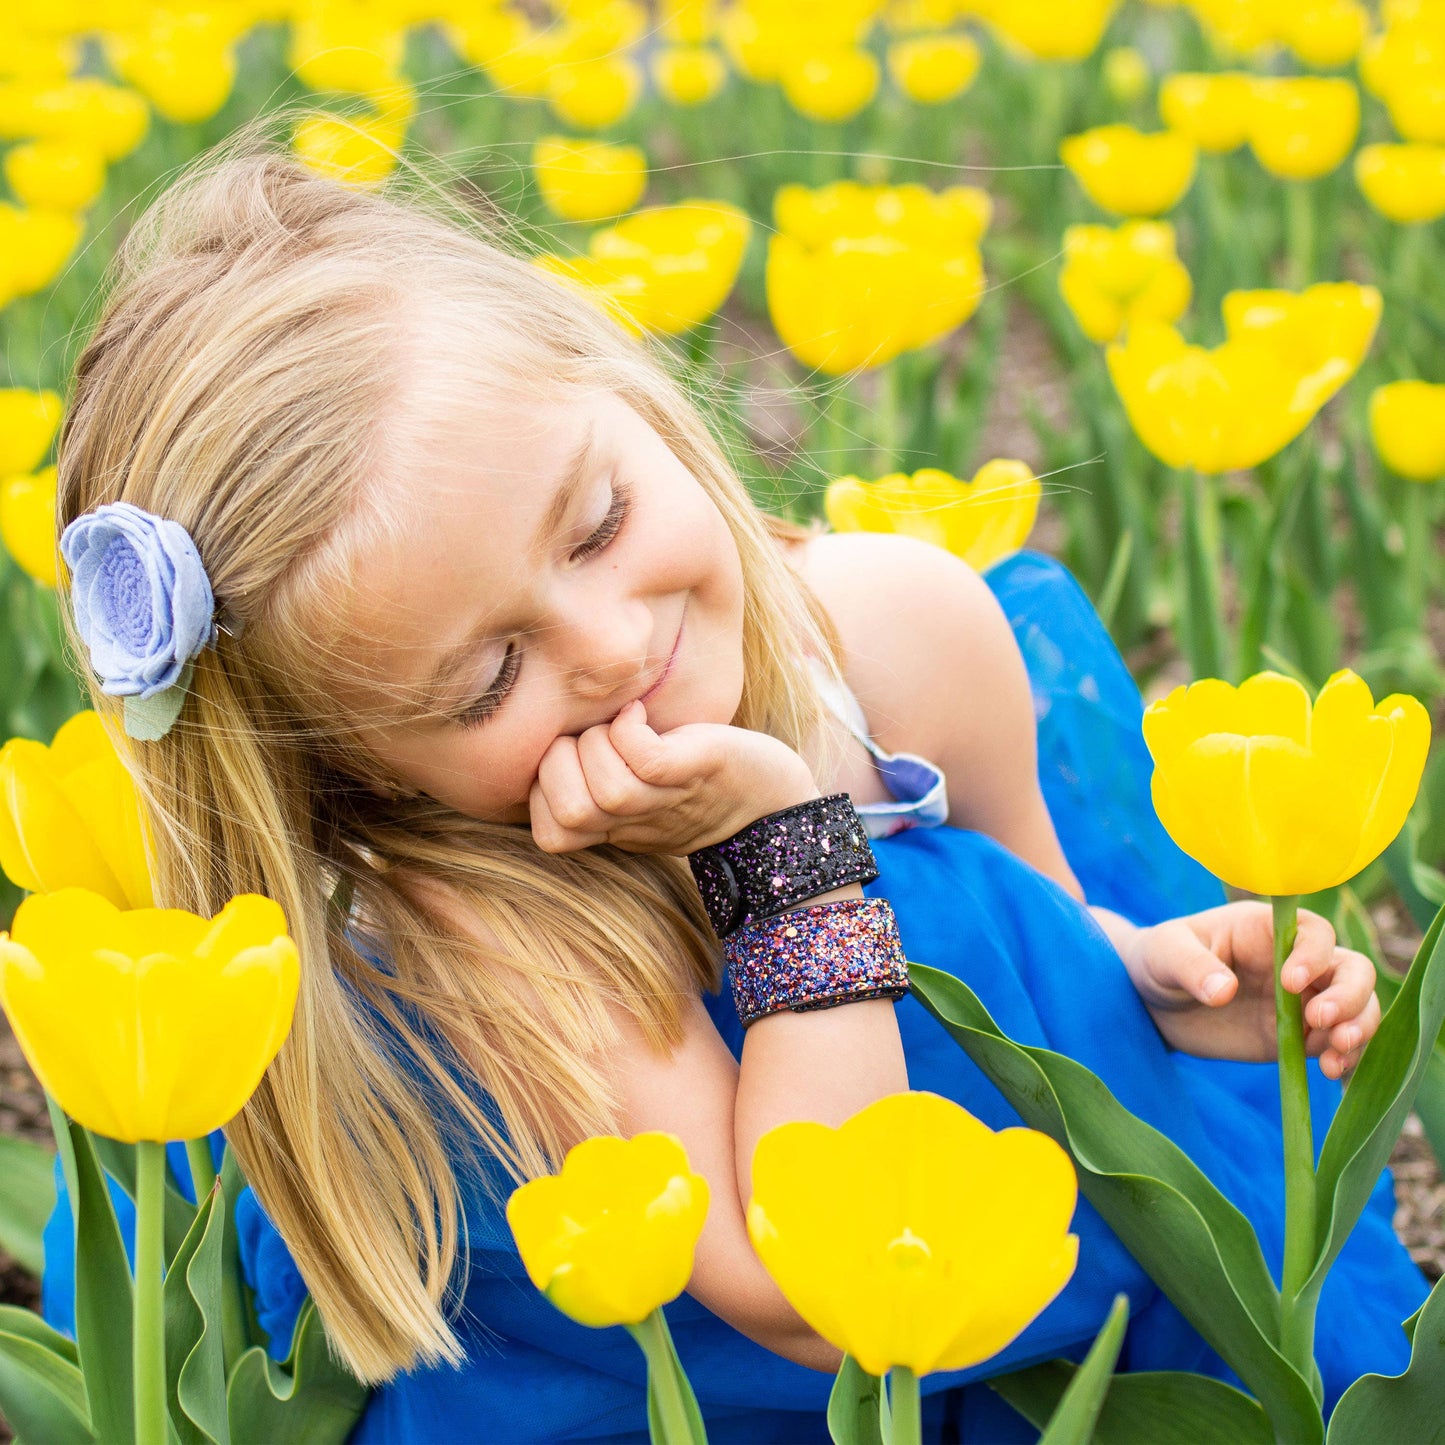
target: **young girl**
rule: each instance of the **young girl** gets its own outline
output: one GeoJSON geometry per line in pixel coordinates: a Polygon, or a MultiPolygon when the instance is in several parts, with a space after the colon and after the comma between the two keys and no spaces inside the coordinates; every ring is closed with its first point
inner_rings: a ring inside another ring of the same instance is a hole
{"type": "MultiPolygon", "coordinates": [[[[859,806],[907,956],[966,978],[1010,1036],[1082,1059],[1134,1110],[1177,1139],[1252,1218],[1277,1266],[1282,1192],[1273,1069],[1193,1064],[1174,1051],[1256,1061],[1272,1054],[1271,920],[1265,904],[1224,904],[1219,886],[1173,849],[1149,810],[1137,692],[1084,597],[1059,566],[1026,553],[982,579],[945,552],[897,538],[815,536],[757,510],[704,424],[649,352],[580,297],[438,205],[345,189],[265,147],[239,149],[173,185],[127,237],[104,309],[79,361],[59,453],[61,526],[121,501],[186,532],[210,591],[192,664],[163,693],[179,716],[131,749],[155,836],[158,899],[207,914],[244,891],[282,903],[304,964],[290,1039],[228,1134],[256,1195],[242,1209],[243,1250],[277,1354],[284,1354],[304,1280],[341,1358],[376,1389],[356,1439],[409,1441],[645,1438],[644,1361],[625,1332],[574,1326],[527,1282],[500,1211],[507,1192],[592,1133],[670,1129],[713,1193],[689,1289],[667,1312],[715,1442],[827,1440],[823,1411],[839,1355],[794,1314],[752,1253],[743,1224],[753,1146],[765,1129],[793,1118],[838,1123],[871,1100],[911,1086],[951,1096],[997,1128],[1018,1119],[916,999],[876,997],[740,1023],[687,856],[774,812],[843,792],[859,806]]],[[[981,1370],[926,1378],[928,1438],[1005,1439],[1021,1424],[971,1379],[1085,1347],[1121,1288],[1135,1305],[1124,1367],[1224,1369],[1082,1200],[1080,1266],[1069,1288],[1016,1344],[981,1370]]],[[[1389,1231],[1388,1205],[1368,1213],[1326,1289],[1319,1353],[1331,1399],[1360,1371],[1401,1369],[1424,1284],[1389,1231]]],[[[1320,1124],[1379,1018],[1370,965],[1305,913],[1285,983],[1305,994],[1320,1124]]],[[[56,1252],[46,1294],[63,1315],[66,1261],[56,1252]]],[[[863,896],[856,881],[805,900],[804,908],[863,896]]]]}

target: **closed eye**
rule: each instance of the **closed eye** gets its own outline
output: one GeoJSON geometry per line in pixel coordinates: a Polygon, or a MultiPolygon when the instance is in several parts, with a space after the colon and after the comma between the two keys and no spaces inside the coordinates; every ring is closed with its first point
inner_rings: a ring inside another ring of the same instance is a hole
{"type": "MultiPolygon", "coordinates": [[[[498,674],[481,698],[467,706],[455,719],[460,725],[467,728],[479,726],[496,713],[510,692],[520,671],[521,654],[515,643],[510,643],[498,674]]],[[[619,481],[614,483],[612,499],[607,514],[592,535],[571,554],[574,561],[585,560],[605,549],[619,534],[630,511],[632,492],[629,484],[619,481]]]]}

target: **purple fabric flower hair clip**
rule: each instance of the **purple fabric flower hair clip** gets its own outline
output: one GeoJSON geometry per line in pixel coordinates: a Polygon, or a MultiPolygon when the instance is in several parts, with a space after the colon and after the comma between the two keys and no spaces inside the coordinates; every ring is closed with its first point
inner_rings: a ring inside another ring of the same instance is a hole
{"type": "Polygon", "coordinates": [[[216,640],[215,605],[211,585],[194,543],[183,526],[122,501],[102,506],[73,520],[61,536],[61,552],[72,574],[72,604],[77,630],[89,649],[91,664],[106,694],[123,697],[124,729],[133,739],[154,740],[166,735],[179,714],[198,653],[216,640]]]}

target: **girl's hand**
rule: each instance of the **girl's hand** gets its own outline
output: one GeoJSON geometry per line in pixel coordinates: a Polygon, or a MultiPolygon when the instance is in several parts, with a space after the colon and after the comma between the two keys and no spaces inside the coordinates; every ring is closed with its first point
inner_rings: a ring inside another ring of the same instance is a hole
{"type": "MultiPolygon", "coordinates": [[[[1173,1047],[1202,1056],[1262,1061],[1276,1057],[1272,908],[1267,903],[1242,900],[1137,931],[1124,953],[1124,962],[1162,1034],[1173,1047]]],[[[1336,945],[1333,927],[1322,916],[1300,909],[1296,942],[1282,969],[1285,989],[1303,996],[1307,1054],[1319,1057],[1324,1074],[1338,1079],[1354,1067],[1380,1022],[1381,1008],[1374,992],[1375,970],[1367,956],[1336,945]]]]}
{"type": "Polygon", "coordinates": [[[644,704],[634,700],[609,723],[595,726],[576,737],[557,737],[544,754],[529,796],[532,833],[542,851],[561,853],[606,843],[634,852],[684,854],[731,836],[758,817],[822,795],[805,763],[788,745],[766,734],[720,724],[686,724],[659,735],[647,724],[644,704]]]}

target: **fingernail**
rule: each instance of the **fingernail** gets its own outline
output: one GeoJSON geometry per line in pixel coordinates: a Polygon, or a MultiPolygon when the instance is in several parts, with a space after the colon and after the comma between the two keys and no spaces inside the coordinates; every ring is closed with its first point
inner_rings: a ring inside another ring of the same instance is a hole
{"type": "Polygon", "coordinates": [[[1307,982],[1309,977],[1308,968],[1301,966],[1290,969],[1286,981],[1286,985],[1295,991],[1302,989],[1307,982]]]}
{"type": "Polygon", "coordinates": [[[1317,1015],[1319,1027],[1329,1027],[1338,1017],[1339,1010],[1334,1003],[1326,1002],[1319,1006],[1317,1015]]]}
{"type": "Polygon", "coordinates": [[[1202,991],[1205,1002],[1212,1002],[1226,986],[1229,976],[1222,973],[1216,973],[1206,978],[1202,985],[1202,991]]]}

